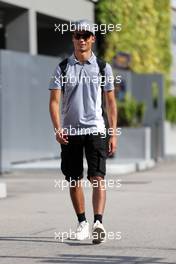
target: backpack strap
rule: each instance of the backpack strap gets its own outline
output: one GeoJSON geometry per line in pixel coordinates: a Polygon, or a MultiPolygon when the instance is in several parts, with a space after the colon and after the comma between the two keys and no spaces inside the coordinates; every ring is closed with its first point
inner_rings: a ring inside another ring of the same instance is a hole
{"type": "Polygon", "coordinates": [[[101,86],[102,92],[103,92],[105,77],[105,72],[106,62],[103,60],[97,57],[96,60],[97,58],[97,63],[99,67],[100,73],[102,77],[102,78],[101,81],[102,79],[101,86]]]}
{"type": "Polygon", "coordinates": [[[99,67],[100,73],[102,77],[101,78],[101,88],[102,94],[101,92],[102,98],[101,97],[102,101],[102,106],[101,104],[102,110],[102,115],[104,119],[105,123],[105,127],[107,128],[109,127],[107,113],[106,114],[105,100],[104,93],[105,77],[105,72],[106,62],[103,60],[97,57],[97,63],[99,67]]]}
{"type": "MultiPolygon", "coordinates": [[[[59,63],[59,64],[61,71],[62,79],[63,81],[66,75],[66,71],[68,62],[68,58],[65,59],[59,63]]],[[[62,83],[62,89],[64,95],[65,87],[65,83],[62,83]]]]}

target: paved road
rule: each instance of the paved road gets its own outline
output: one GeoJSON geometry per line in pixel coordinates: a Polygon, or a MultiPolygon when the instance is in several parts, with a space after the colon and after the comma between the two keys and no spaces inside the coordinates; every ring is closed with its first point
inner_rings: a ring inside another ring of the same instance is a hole
{"type": "MultiPolygon", "coordinates": [[[[172,161],[166,161],[158,164],[154,169],[143,172],[120,176],[120,175],[110,175],[107,179],[107,193],[108,197],[106,210],[104,218],[104,223],[108,233],[108,239],[106,243],[99,245],[92,245],[91,239],[81,242],[77,242],[73,240],[63,239],[68,234],[62,232],[74,231],[76,224],[76,220],[68,194],[68,188],[63,188],[59,187],[62,177],[58,171],[51,170],[39,171],[18,171],[4,176],[7,182],[8,194],[8,198],[0,200],[0,264],[56,263],[110,263],[129,264],[140,263],[144,264],[169,263],[176,264],[176,204],[176,162],[172,161]],[[121,188],[118,180],[121,180],[121,188]]],[[[88,185],[85,189],[87,211],[86,212],[88,220],[91,224],[93,218],[91,204],[91,189],[88,185]]]]}

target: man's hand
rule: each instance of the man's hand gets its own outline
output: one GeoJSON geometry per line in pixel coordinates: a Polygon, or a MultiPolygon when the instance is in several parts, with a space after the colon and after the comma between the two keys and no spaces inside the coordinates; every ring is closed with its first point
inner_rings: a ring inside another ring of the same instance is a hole
{"type": "Polygon", "coordinates": [[[69,143],[68,139],[68,135],[66,133],[65,134],[63,129],[56,129],[58,130],[55,129],[56,140],[61,144],[67,145],[69,143]]]}
{"type": "Polygon", "coordinates": [[[114,90],[109,91],[105,92],[106,105],[108,120],[109,124],[109,128],[112,130],[113,128],[113,135],[112,133],[108,143],[109,150],[108,151],[108,156],[112,156],[115,153],[117,144],[117,136],[118,135],[114,134],[116,130],[117,124],[117,107],[116,100],[114,92],[114,90]]]}
{"type": "Polygon", "coordinates": [[[108,156],[112,156],[115,152],[117,147],[117,137],[118,136],[115,135],[111,136],[108,143],[108,148],[109,146],[108,151],[108,156]]]}

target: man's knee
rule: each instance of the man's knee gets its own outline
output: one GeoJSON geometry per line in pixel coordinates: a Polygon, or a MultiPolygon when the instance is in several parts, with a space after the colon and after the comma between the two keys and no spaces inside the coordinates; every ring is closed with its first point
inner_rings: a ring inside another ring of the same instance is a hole
{"type": "Polygon", "coordinates": [[[82,188],[82,180],[76,180],[72,179],[69,183],[70,190],[74,190],[73,191],[75,190],[76,192],[77,189],[82,188]]]}
{"type": "Polygon", "coordinates": [[[94,181],[99,181],[99,182],[104,179],[103,178],[102,176],[90,176],[89,178],[91,183],[94,181]]]}
{"type": "Polygon", "coordinates": [[[91,183],[94,188],[98,188],[105,189],[105,182],[104,177],[100,176],[95,176],[91,177],[90,175],[90,179],[89,177],[91,183]]]}

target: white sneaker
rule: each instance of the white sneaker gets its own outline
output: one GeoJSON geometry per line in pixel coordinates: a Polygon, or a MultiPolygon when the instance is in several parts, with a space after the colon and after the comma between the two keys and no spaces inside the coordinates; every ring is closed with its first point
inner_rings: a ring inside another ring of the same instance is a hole
{"type": "Polygon", "coordinates": [[[76,239],[79,240],[84,240],[89,237],[89,223],[87,221],[83,221],[79,223],[78,224],[75,234],[76,234],[76,239]]]}
{"type": "Polygon", "coordinates": [[[105,242],[106,238],[106,232],[102,223],[101,224],[99,220],[98,220],[93,224],[92,231],[92,243],[94,244],[98,244],[100,243],[105,242]]]}

